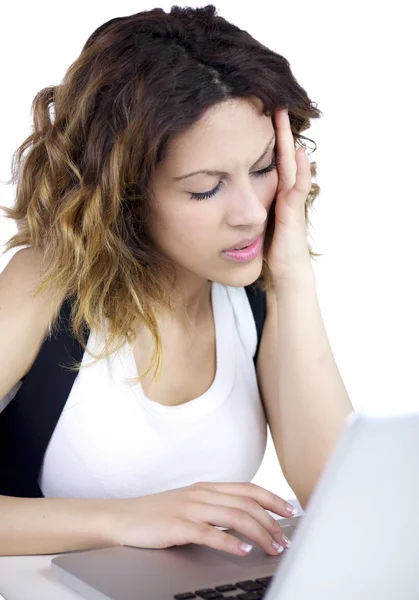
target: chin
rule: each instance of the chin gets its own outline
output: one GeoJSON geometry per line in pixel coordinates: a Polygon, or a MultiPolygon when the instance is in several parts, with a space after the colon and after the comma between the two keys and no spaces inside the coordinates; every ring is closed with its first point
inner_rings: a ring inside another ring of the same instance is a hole
{"type": "Polygon", "coordinates": [[[244,287],[252,284],[260,277],[263,265],[263,259],[261,255],[248,263],[236,263],[232,262],[231,266],[218,274],[218,276],[211,279],[221,284],[233,287],[244,287]]]}

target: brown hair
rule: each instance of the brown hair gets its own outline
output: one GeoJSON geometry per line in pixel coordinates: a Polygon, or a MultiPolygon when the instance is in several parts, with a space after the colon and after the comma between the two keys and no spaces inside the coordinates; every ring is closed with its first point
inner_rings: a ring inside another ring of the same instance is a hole
{"type": "MultiPolygon", "coordinates": [[[[112,19],[98,27],[87,40],[79,56],[68,69],[61,84],[44,88],[38,92],[32,103],[33,131],[14,153],[12,163],[12,182],[17,184],[14,208],[0,207],[17,223],[18,231],[9,241],[4,252],[23,244],[43,250],[43,278],[33,296],[50,287],[52,312],[49,327],[50,334],[64,301],[73,298],[71,319],[73,334],[86,350],[84,327],[99,327],[106,317],[109,321],[108,339],[101,355],[89,353],[99,361],[133,339],[132,325],[136,319],[151,330],[156,347],[151,363],[141,380],[157,362],[157,372],[161,369],[162,348],[153,308],[156,303],[171,311],[170,299],[164,294],[160,272],[174,266],[152,243],[147,233],[147,222],[152,191],[150,185],[156,165],[165,158],[169,141],[198,121],[209,108],[228,99],[259,98],[268,117],[277,109],[288,107],[294,141],[302,142],[301,132],[310,127],[310,120],[323,115],[296,80],[286,59],[255,40],[250,34],[217,15],[216,7],[184,8],[174,5],[168,14],[160,8],[112,19]]],[[[261,275],[256,283],[266,290],[272,285],[269,269],[264,261],[261,275]]],[[[307,210],[319,193],[319,186],[313,183],[305,205],[306,222],[310,224],[307,210]]],[[[312,176],[316,176],[316,162],[311,162],[312,176]]]]}

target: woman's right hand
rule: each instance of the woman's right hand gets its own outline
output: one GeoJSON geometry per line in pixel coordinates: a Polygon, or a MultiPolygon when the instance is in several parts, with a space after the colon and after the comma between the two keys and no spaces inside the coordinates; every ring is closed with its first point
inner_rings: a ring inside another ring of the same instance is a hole
{"type": "Polygon", "coordinates": [[[243,556],[250,552],[241,548],[242,540],[217,528],[222,527],[234,529],[256,543],[266,552],[271,555],[277,555],[279,551],[271,543],[286,547],[288,540],[282,533],[280,525],[265,509],[288,518],[292,516],[285,500],[261,487],[249,482],[229,483],[199,482],[186,487],[166,491],[133,499],[110,500],[108,505],[107,522],[110,528],[109,539],[113,545],[124,545],[145,548],[163,548],[191,543],[206,545],[212,548],[243,556]]]}

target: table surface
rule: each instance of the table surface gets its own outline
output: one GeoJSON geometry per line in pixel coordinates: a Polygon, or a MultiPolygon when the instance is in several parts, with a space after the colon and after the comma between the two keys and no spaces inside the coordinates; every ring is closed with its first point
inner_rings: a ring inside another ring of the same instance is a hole
{"type": "MultiPolygon", "coordinates": [[[[0,600],[82,600],[84,597],[68,588],[59,582],[52,576],[50,568],[52,559],[59,554],[51,555],[21,556],[0,556],[0,600]]],[[[287,501],[297,507],[299,515],[305,514],[296,497],[287,501]]],[[[276,518],[282,518],[271,511],[266,511],[276,518]]]]}

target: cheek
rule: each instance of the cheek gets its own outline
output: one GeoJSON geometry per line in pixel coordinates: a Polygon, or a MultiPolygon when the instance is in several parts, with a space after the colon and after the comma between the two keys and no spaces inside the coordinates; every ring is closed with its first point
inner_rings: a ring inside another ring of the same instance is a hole
{"type": "Polygon", "coordinates": [[[199,255],[201,250],[206,255],[206,249],[214,243],[214,237],[216,237],[219,226],[218,222],[214,220],[211,211],[205,211],[203,206],[197,206],[198,210],[192,211],[192,213],[183,217],[180,224],[183,237],[183,243],[191,248],[194,247],[199,255]]]}
{"type": "MultiPolygon", "coordinates": [[[[204,249],[210,243],[214,236],[214,230],[218,227],[212,217],[211,211],[205,211],[205,207],[200,205],[198,201],[196,206],[190,206],[188,210],[178,210],[168,211],[161,215],[164,220],[164,227],[162,227],[160,235],[162,242],[173,246],[174,241],[179,250],[185,247],[191,250],[191,247],[204,249]]],[[[206,202],[205,199],[202,203],[206,202]]]]}

